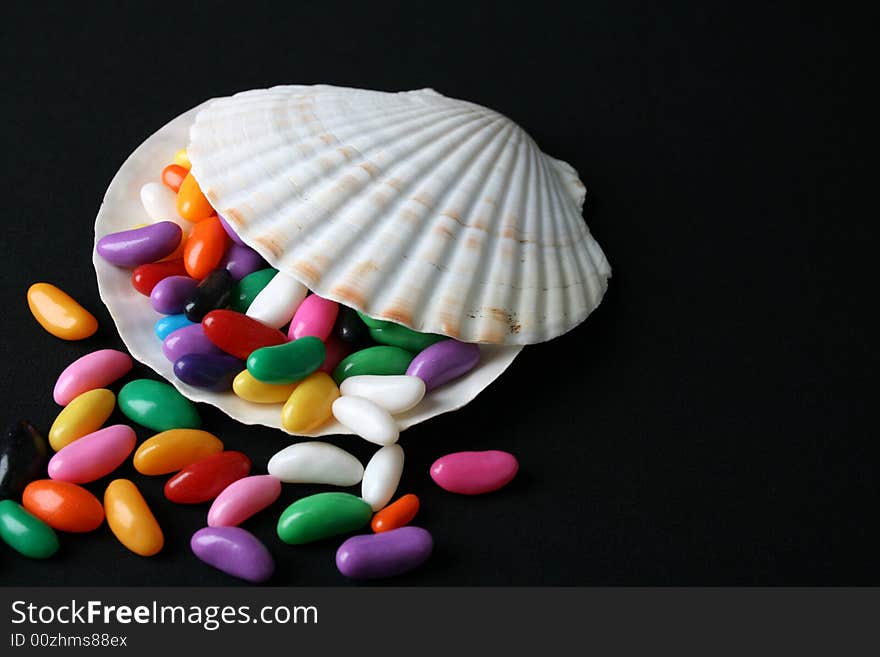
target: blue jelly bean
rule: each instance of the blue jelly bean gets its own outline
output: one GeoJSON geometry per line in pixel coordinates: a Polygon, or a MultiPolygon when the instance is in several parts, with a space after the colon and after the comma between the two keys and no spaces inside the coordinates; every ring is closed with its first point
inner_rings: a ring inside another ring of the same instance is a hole
{"type": "Polygon", "coordinates": [[[164,341],[169,334],[179,329],[194,324],[182,313],[180,314],[164,316],[158,320],[155,325],[155,333],[160,340],[164,341]]]}

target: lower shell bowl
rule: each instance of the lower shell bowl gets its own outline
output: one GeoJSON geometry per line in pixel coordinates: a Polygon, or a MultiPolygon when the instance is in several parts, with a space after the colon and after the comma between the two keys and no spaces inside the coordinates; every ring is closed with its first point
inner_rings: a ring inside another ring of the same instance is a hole
{"type": "MultiPolygon", "coordinates": [[[[131,282],[131,270],[110,265],[93,250],[92,258],[96,273],[100,297],[106,306],[126,347],[134,358],[147,365],[173,385],[186,397],[196,402],[205,402],[217,407],[234,419],[245,424],[273,427],[287,433],[281,425],[281,404],[252,404],[241,399],[231,392],[217,393],[186,385],[174,377],[173,364],[164,357],[161,341],[154,334],[154,324],[162,316],[153,310],[148,299],[133,288],[131,282]]],[[[140,188],[148,182],[158,182],[162,169],[172,161],[173,154],[188,143],[189,130],[201,105],[174,119],[142,143],[128,158],[116,174],[106,192],[95,222],[95,243],[106,234],[133,228],[137,224],[149,222],[140,200],[140,188]]],[[[481,359],[477,367],[466,375],[429,393],[416,408],[396,417],[402,430],[436,416],[462,407],[471,401],[506,369],[521,350],[521,346],[480,345],[481,359]]],[[[314,432],[300,435],[317,436],[352,433],[334,419],[314,432]]]]}

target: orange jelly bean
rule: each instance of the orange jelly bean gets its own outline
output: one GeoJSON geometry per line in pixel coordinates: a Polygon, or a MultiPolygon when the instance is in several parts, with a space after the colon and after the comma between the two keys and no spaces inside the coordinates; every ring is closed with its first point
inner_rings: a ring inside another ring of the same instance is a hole
{"type": "Polygon", "coordinates": [[[377,512],[374,516],[371,522],[371,527],[375,533],[379,533],[402,527],[411,522],[418,512],[420,505],[419,498],[413,494],[408,494],[403,496],[396,501],[377,512]]]}
{"type": "Polygon", "coordinates": [[[98,325],[94,316],[85,309],[70,296],[55,286],[48,283],[35,283],[28,289],[27,298],[29,307],[36,320],[51,334],[66,340],[81,340],[89,337],[96,332],[98,325]]]}
{"type": "Polygon", "coordinates": [[[164,542],[163,533],[147,503],[134,483],[125,479],[116,479],[109,484],[104,494],[104,506],[108,525],[114,535],[127,548],[140,556],[152,556],[162,549],[164,542]]]}
{"type": "Polygon", "coordinates": [[[31,482],[24,490],[22,500],[23,507],[54,529],[67,532],[83,533],[95,530],[104,522],[104,510],[102,504],[92,493],[78,485],[69,482],[46,479],[31,482]]]}
{"type": "Polygon", "coordinates": [[[177,204],[177,209],[180,216],[189,221],[194,222],[198,222],[215,214],[214,210],[202,192],[197,182],[191,173],[187,173],[180,186],[178,191],[177,204]]]}
{"type": "Polygon", "coordinates": [[[183,258],[187,273],[193,278],[201,280],[219,265],[230,240],[218,217],[213,216],[194,225],[190,236],[186,242],[183,258]]]}
{"type": "Polygon", "coordinates": [[[161,177],[163,184],[164,184],[175,192],[178,192],[181,185],[188,173],[187,169],[177,164],[170,164],[163,169],[161,177]]]}

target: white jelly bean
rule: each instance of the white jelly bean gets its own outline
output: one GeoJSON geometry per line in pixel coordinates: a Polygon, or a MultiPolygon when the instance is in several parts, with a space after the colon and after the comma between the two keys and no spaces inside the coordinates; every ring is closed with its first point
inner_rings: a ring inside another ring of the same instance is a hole
{"type": "Polygon", "coordinates": [[[304,285],[292,277],[279,271],[272,279],[256,296],[247,310],[247,315],[277,329],[289,322],[299,306],[306,296],[308,291],[304,285]]]}
{"type": "Polygon", "coordinates": [[[354,396],[341,396],[333,402],[332,411],[335,418],[342,424],[367,441],[381,445],[389,445],[395,443],[399,436],[399,427],[388,411],[366,398],[354,396]]]}
{"type": "Polygon", "coordinates": [[[363,476],[364,468],[357,458],[344,450],[328,443],[317,441],[308,441],[291,445],[276,453],[270,460],[267,467],[269,474],[286,483],[304,483],[327,484],[341,486],[350,486],[359,483],[363,476]]]}
{"type": "Polygon", "coordinates": [[[339,390],[343,396],[356,396],[368,399],[393,414],[402,413],[416,406],[423,399],[425,392],[425,382],[418,377],[403,375],[360,375],[347,378],[342,383],[339,390]]]}
{"type": "Polygon", "coordinates": [[[363,476],[362,487],[362,499],[370,505],[373,511],[377,511],[385,507],[391,499],[396,491],[402,474],[404,461],[404,452],[398,444],[384,446],[376,452],[367,465],[363,476]]]}
{"type": "Polygon", "coordinates": [[[193,224],[180,217],[176,209],[177,194],[163,184],[155,182],[151,182],[141,186],[140,195],[142,204],[146,213],[152,221],[171,221],[178,224],[187,236],[193,224]]]}

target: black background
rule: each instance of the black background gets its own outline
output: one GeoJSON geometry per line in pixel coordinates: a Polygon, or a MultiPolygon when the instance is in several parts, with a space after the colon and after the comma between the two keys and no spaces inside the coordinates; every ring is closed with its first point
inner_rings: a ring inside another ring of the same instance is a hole
{"type": "MultiPolygon", "coordinates": [[[[408,460],[399,492],[417,492],[424,504],[418,522],[434,533],[437,548],[429,564],[394,584],[651,584],[878,584],[877,439],[872,408],[876,334],[859,315],[876,302],[874,252],[876,210],[858,200],[868,191],[855,181],[872,156],[854,119],[857,88],[875,82],[856,71],[860,45],[850,28],[864,18],[763,3],[754,9],[619,3],[299,3],[127,3],[124,10],[92,3],[51,3],[3,10],[3,211],[1,404],[8,421],[26,417],[46,432],[58,411],[50,395],[56,376],[70,361],[96,348],[123,346],[97,292],[91,261],[94,217],[110,179],[131,150],[168,120],[208,98],[281,83],[327,83],[390,90],[426,87],[497,108],[521,123],[548,153],[573,163],[589,189],[586,219],[613,266],[613,278],[603,304],[582,326],[549,343],[526,349],[504,376],[467,407],[409,430],[402,437],[408,460]],[[520,458],[521,474],[506,490],[479,498],[460,498],[436,488],[426,473],[434,458],[454,450],[505,448],[520,458]],[[64,343],[41,330],[28,312],[24,292],[38,279],[58,284],[96,314],[101,330],[82,343],[64,343]]],[[[148,560],[122,549],[105,527],[87,536],[64,535],[58,556],[35,563],[0,545],[0,584],[231,584],[235,581],[194,559],[187,540],[203,524],[207,506],[177,507],[162,498],[163,478],[145,478],[127,466],[116,475],[131,476],[142,488],[166,534],[166,549],[148,560]]],[[[245,525],[265,541],[279,562],[274,585],[349,584],[333,566],[337,540],[293,549],[277,540],[273,525],[284,505],[319,488],[286,485],[280,502],[245,525]]],[[[239,426],[211,407],[201,406],[206,428],[251,456],[257,473],[287,441],[277,431],[239,426]]],[[[373,448],[352,437],[336,440],[366,462],[373,448]]],[[[101,496],[106,480],[87,486],[101,496]]]]}

